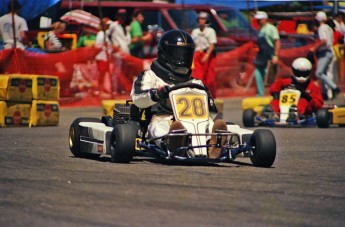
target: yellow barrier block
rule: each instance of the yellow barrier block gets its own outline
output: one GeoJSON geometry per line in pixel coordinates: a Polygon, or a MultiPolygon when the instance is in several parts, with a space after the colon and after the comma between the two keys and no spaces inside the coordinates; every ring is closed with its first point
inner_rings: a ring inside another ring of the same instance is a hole
{"type": "Polygon", "coordinates": [[[7,112],[7,106],[5,101],[0,101],[0,127],[4,127],[5,125],[5,116],[7,112]]]}
{"type": "Polygon", "coordinates": [[[29,126],[51,126],[58,125],[59,121],[59,103],[56,101],[37,100],[33,100],[31,109],[31,113],[29,126]]]}
{"type": "Polygon", "coordinates": [[[7,91],[8,85],[9,75],[0,75],[0,100],[6,100],[7,98],[7,91]]]}
{"type": "Polygon", "coordinates": [[[12,101],[25,102],[31,102],[33,97],[32,96],[32,77],[28,75],[22,74],[10,74],[9,77],[7,88],[7,95],[6,100],[12,101]]]}
{"type": "Polygon", "coordinates": [[[218,110],[218,112],[223,112],[224,108],[224,100],[220,99],[215,99],[214,101],[216,106],[218,110]]]}
{"type": "Polygon", "coordinates": [[[33,99],[40,100],[53,100],[55,101],[59,99],[59,96],[60,86],[58,77],[54,76],[44,75],[32,75],[33,79],[32,85],[33,99]]]}
{"type": "Polygon", "coordinates": [[[126,100],[103,100],[101,104],[102,104],[103,115],[108,116],[113,116],[113,111],[115,104],[125,104],[126,102],[126,100]]]}
{"type": "Polygon", "coordinates": [[[31,105],[29,104],[22,104],[7,102],[7,110],[5,116],[5,125],[8,126],[29,126],[30,112],[31,105]]]}
{"type": "Polygon", "coordinates": [[[264,97],[256,97],[244,98],[242,101],[242,108],[243,110],[248,109],[253,109],[257,107],[255,106],[264,106],[270,103],[272,99],[272,97],[270,96],[266,96],[264,97]]]}

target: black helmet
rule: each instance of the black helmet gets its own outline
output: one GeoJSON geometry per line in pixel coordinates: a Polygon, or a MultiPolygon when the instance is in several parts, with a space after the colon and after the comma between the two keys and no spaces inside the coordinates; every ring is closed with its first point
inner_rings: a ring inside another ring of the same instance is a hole
{"type": "Polygon", "coordinates": [[[158,57],[157,59],[160,64],[175,74],[182,79],[186,81],[190,79],[191,69],[194,53],[195,47],[194,42],[191,36],[187,33],[181,30],[170,30],[165,33],[160,39],[158,47],[158,57]]]}

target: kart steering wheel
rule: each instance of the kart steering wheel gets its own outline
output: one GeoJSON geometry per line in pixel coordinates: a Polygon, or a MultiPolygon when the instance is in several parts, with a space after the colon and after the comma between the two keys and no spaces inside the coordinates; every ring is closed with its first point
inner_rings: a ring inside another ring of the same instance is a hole
{"type": "MultiPolygon", "coordinates": [[[[201,90],[207,91],[206,87],[202,85],[194,83],[180,83],[182,84],[173,85],[175,86],[171,87],[168,89],[169,93],[172,91],[184,88],[195,88],[201,90]]],[[[170,113],[174,112],[173,111],[171,107],[167,105],[166,99],[159,101],[159,103],[160,107],[164,110],[170,113]]]]}

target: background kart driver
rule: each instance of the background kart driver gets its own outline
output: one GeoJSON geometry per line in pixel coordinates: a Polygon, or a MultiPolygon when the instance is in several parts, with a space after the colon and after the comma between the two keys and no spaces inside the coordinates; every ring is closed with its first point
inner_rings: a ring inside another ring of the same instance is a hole
{"type": "MultiPolygon", "coordinates": [[[[191,69],[195,47],[194,41],[189,34],[181,30],[170,30],[162,36],[158,45],[158,56],[151,65],[151,69],[140,73],[134,81],[131,93],[131,97],[135,105],[140,108],[146,108],[150,107],[153,114],[150,124],[148,126],[148,138],[154,138],[166,135],[174,130],[185,129],[181,122],[177,121],[173,121],[173,114],[159,107],[159,103],[169,98],[169,88],[177,84],[186,83],[195,83],[204,86],[201,80],[197,79],[191,77],[191,69]]],[[[184,136],[176,136],[168,138],[168,147],[170,151],[176,150],[176,148],[187,145],[187,138],[184,136]]],[[[219,119],[214,122],[210,117],[209,131],[215,132],[215,130],[226,130],[227,128],[225,121],[219,119]]],[[[208,94],[210,115],[218,112],[210,92],[206,89],[208,94]]],[[[221,148],[210,147],[209,152],[209,158],[216,158],[220,156],[221,148]]],[[[216,143],[216,137],[212,135],[210,143],[216,143]]],[[[187,154],[177,154],[182,156],[187,154]]]]}
{"type": "Polygon", "coordinates": [[[296,58],[292,64],[292,68],[293,76],[289,78],[278,79],[272,84],[270,88],[270,92],[273,97],[271,104],[274,112],[279,112],[279,92],[289,86],[293,86],[302,93],[297,105],[297,111],[299,115],[311,115],[313,111],[315,111],[322,108],[323,104],[323,100],[321,92],[321,87],[314,81],[310,80],[310,75],[312,68],[312,64],[308,59],[304,58],[296,58]]]}

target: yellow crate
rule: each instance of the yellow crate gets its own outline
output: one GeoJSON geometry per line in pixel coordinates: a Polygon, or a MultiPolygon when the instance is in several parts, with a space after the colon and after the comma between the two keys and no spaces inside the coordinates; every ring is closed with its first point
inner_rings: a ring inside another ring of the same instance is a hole
{"type": "Polygon", "coordinates": [[[32,93],[32,76],[23,74],[11,74],[8,81],[7,95],[7,99],[5,99],[9,101],[26,102],[31,102],[33,98],[32,93]]]}
{"type": "Polygon", "coordinates": [[[59,103],[56,101],[37,100],[33,100],[32,102],[31,113],[30,122],[29,126],[51,126],[58,125],[59,121],[59,103]]]}
{"type": "Polygon", "coordinates": [[[12,102],[7,102],[7,110],[6,112],[4,121],[6,126],[29,126],[30,112],[31,105],[29,104],[24,104],[12,102]]]}
{"type": "Polygon", "coordinates": [[[8,85],[9,75],[0,75],[0,100],[7,100],[7,91],[8,85]]]}
{"type": "Polygon", "coordinates": [[[59,99],[59,94],[60,86],[58,77],[54,76],[44,75],[32,75],[33,79],[32,85],[33,99],[38,100],[50,100],[55,101],[59,99]]]}
{"type": "Polygon", "coordinates": [[[0,127],[4,127],[5,125],[5,116],[7,112],[7,106],[5,101],[0,101],[0,127]]]}
{"type": "Polygon", "coordinates": [[[103,115],[108,116],[113,116],[113,111],[115,104],[125,104],[126,102],[126,100],[103,100],[101,104],[102,104],[102,107],[103,115]]]}

